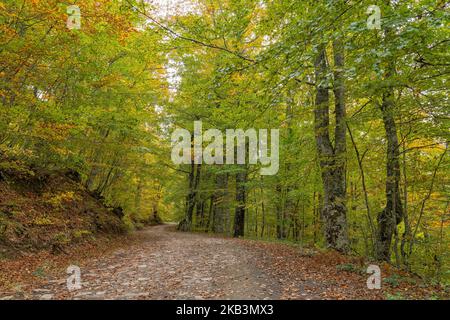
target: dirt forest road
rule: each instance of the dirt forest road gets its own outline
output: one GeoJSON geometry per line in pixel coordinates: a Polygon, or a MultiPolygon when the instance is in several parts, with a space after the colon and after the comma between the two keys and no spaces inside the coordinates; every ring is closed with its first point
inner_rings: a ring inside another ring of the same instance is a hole
{"type": "Polygon", "coordinates": [[[65,278],[52,280],[51,284],[41,289],[35,289],[36,298],[49,299],[201,299],[279,299],[279,285],[255,267],[256,256],[248,249],[241,247],[234,242],[223,238],[213,238],[199,234],[174,232],[175,225],[164,225],[149,228],[140,232],[141,242],[131,247],[117,251],[102,260],[93,260],[81,269],[82,289],[68,292],[65,278]]]}
{"type": "Polygon", "coordinates": [[[366,287],[366,277],[353,273],[338,271],[336,267],[337,262],[330,257],[312,256],[300,251],[298,247],[294,247],[283,244],[218,237],[204,234],[176,232],[175,225],[163,225],[147,228],[137,232],[138,241],[129,246],[125,246],[104,255],[100,258],[93,258],[84,262],[81,268],[81,289],[69,291],[66,284],[68,275],[62,272],[56,277],[49,278],[43,286],[36,288],[21,298],[30,299],[328,299],[353,299],[357,298],[376,299],[381,297],[379,292],[370,291],[366,287]]]}

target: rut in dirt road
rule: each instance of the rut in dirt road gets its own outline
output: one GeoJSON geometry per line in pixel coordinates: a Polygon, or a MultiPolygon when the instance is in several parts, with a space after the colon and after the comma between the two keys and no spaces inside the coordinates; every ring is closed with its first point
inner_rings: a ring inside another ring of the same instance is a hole
{"type": "Polygon", "coordinates": [[[258,256],[249,249],[230,239],[220,238],[199,234],[175,232],[173,225],[162,225],[148,228],[139,232],[139,237],[143,239],[137,244],[114,252],[101,259],[90,260],[81,270],[82,289],[69,292],[66,285],[67,275],[60,279],[50,280],[49,284],[43,288],[34,290],[35,296],[29,298],[48,299],[278,299],[280,295],[279,284],[272,280],[270,276],[256,267],[258,256]]]}

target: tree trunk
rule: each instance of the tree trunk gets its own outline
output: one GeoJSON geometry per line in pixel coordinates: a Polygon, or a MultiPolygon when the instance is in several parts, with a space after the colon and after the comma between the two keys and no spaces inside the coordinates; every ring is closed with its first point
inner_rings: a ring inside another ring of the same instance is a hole
{"type": "Polygon", "coordinates": [[[142,193],[143,185],[142,181],[140,177],[138,177],[137,180],[137,185],[135,195],[134,211],[132,214],[133,217],[139,217],[141,212],[141,205],[142,193]]]}
{"type": "Polygon", "coordinates": [[[260,187],[261,195],[261,209],[262,217],[261,234],[261,239],[262,237],[263,239],[266,226],[266,215],[264,201],[264,192],[262,187],[260,187]]]}
{"type": "Polygon", "coordinates": [[[315,63],[316,87],[316,97],[314,114],[315,120],[315,132],[317,149],[319,158],[324,189],[324,200],[322,212],[322,216],[325,224],[325,238],[327,246],[342,252],[347,252],[349,244],[348,238],[345,199],[346,195],[345,184],[345,153],[346,137],[345,114],[345,99],[344,95],[345,91],[342,75],[342,71],[344,64],[343,45],[337,41],[333,44],[334,50],[334,58],[336,67],[334,88],[335,100],[336,125],[335,130],[335,149],[331,142],[329,132],[330,128],[329,113],[329,95],[327,75],[329,69],[327,63],[325,46],[320,47],[315,63]]]}
{"type": "Polygon", "coordinates": [[[162,186],[161,188],[160,184],[157,189],[157,191],[152,207],[152,222],[158,224],[162,222],[162,220],[159,216],[159,203],[161,199],[162,186]]]}
{"type": "Polygon", "coordinates": [[[214,211],[213,213],[214,205],[214,195],[213,193],[210,197],[209,205],[208,210],[208,219],[207,224],[205,230],[205,232],[209,232],[210,231],[213,224],[213,217],[214,211]]]}
{"type": "Polygon", "coordinates": [[[246,193],[245,186],[247,178],[247,172],[245,168],[241,168],[243,169],[236,174],[236,199],[237,205],[235,210],[234,229],[234,237],[244,236],[245,221],[246,199],[246,193]]]}
{"type": "Polygon", "coordinates": [[[284,239],[284,233],[285,235],[284,226],[284,199],[281,184],[277,183],[276,190],[278,195],[278,199],[276,202],[276,229],[277,239],[284,239]]]}
{"type": "Polygon", "coordinates": [[[216,185],[214,199],[214,211],[213,228],[213,232],[218,233],[224,233],[225,216],[227,212],[226,203],[227,192],[228,186],[228,173],[217,173],[216,176],[216,185]]]}
{"type": "Polygon", "coordinates": [[[197,194],[200,181],[201,171],[201,164],[196,165],[192,162],[191,166],[191,170],[189,176],[189,192],[187,196],[186,203],[186,212],[185,217],[180,223],[178,228],[182,231],[190,231],[192,227],[193,214],[196,203],[197,194]]]}
{"type": "MultiPolygon", "coordinates": [[[[289,232],[286,232],[286,223],[289,222],[290,228],[297,221],[295,204],[291,192],[295,189],[295,185],[289,181],[290,174],[292,169],[291,167],[290,158],[288,157],[284,164],[285,170],[285,174],[287,178],[288,183],[284,188],[282,187],[281,202],[282,206],[281,226],[281,238],[285,239],[289,237],[289,232]]],[[[295,93],[291,90],[286,98],[287,102],[286,111],[287,139],[287,147],[289,151],[290,145],[293,143],[294,135],[292,127],[293,115],[294,98],[295,93]]],[[[295,227],[294,230],[298,230],[295,227]]]]}
{"type": "Polygon", "coordinates": [[[394,230],[398,224],[402,221],[403,211],[400,195],[400,190],[399,186],[400,180],[399,146],[396,126],[393,115],[393,94],[390,89],[389,92],[383,94],[383,100],[381,108],[383,115],[383,120],[385,129],[387,144],[386,184],[386,204],[384,209],[378,215],[378,229],[377,260],[390,261],[391,243],[394,230]]]}
{"type": "MultiPolygon", "coordinates": [[[[385,207],[378,215],[378,227],[376,255],[377,259],[381,261],[390,261],[392,237],[397,226],[403,220],[403,209],[400,194],[400,161],[399,156],[400,148],[394,114],[394,89],[389,83],[388,86],[384,91],[382,97],[382,102],[380,107],[382,114],[387,144],[386,165],[386,187],[385,191],[386,197],[386,203],[385,207]]],[[[387,71],[384,79],[388,82],[395,73],[395,63],[392,57],[390,57],[386,67],[387,71]]],[[[391,30],[387,27],[384,33],[386,42],[391,38],[391,30]]]]}

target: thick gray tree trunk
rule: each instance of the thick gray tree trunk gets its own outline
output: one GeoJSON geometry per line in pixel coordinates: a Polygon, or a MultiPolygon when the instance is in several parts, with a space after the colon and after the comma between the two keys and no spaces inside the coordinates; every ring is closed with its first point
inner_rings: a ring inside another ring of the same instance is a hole
{"type": "Polygon", "coordinates": [[[344,66],[344,56],[342,43],[337,41],[333,44],[335,65],[336,69],[334,75],[335,114],[336,118],[335,135],[335,148],[331,141],[329,132],[330,128],[329,109],[329,81],[327,81],[329,70],[326,55],[325,46],[319,49],[315,62],[316,90],[316,97],[314,114],[316,143],[319,159],[324,190],[322,214],[324,221],[325,238],[327,246],[342,252],[347,252],[349,245],[346,215],[347,211],[345,203],[346,199],[345,176],[346,129],[345,122],[345,88],[342,74],[344,66]]]}

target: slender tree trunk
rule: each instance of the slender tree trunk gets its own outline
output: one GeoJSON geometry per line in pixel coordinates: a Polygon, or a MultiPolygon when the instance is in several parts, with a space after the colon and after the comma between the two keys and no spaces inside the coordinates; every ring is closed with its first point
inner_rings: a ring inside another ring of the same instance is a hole
{"type": "MultiPolygon", "coordinates": [[[[100,158],[100,152],[96,150],[93,150],[93,155],[90,157],[94,160],[92,160],[92,166],[89,174],[85,184],[86,188],[91,191],[94,189],[94,183],[97,176],[100,172],[101,171],[97,164],[100,158]]],[[[110,133],[110,132],[109,128],[105,133],[101,135],[102,137],[101,141],[98,142],[102,143],[105,142],[108,137],[110,133]]]]}
{"type": "Polygon", "coordinates": [[[208,218],[207,225],[205,229],[205,232],[209,232],[210,231],[213,224],[214,214],[214,210],[213,212],[214,206],[214,194],[210,196],[209,206],[208,210],[209,210],[208,214],[208,218]]]}
{"type": "Polygon", "coordinates": [[[239,171],[236,175],[236,198],[237,206],[235,210],[234,231],[234,237],[244,236],[245,226],[245,221],[246,199],[246,193],[245,186],[247,178],[247,171],[244,167],[243,170],[239,171]]]}
{"type": "MultiPolygon", "coordinates": [[[[394,91],[392,87],[388,87],[383,94],[381,108],[387,144],[386,165],[386,187],[385,191],[386,197],[386,203],[385,207],[378,215],[378,231],[376,256],[378,260],[385,261],[390,261],[391,253],[391,244],[394,233],[397,226],[403,219],[403,209],[400,194],[400,174],[399,149],[400,147],[397,133],[397,129],[394,117],[394,91]]],[[[389,79],[395,71],[394,63],[390,60],[386,79],[389,79]]]]}
{"type": "Polygon", "coordinates": [[[103,195],[104,191],[111,185],[115,177],[115,174],[112,173],[114,173],[116,169],[116,166],[119,162],[119,160],[116,156],[111,164],[107,174],[103,181],[102,181],[96,189],[96,193],[99,195],[103,195]]]}
{"type": "Polygon", "coordinates": [[[189,192],[186,199],[186,212],[185,217],[180,223],[178,228],[182,231],[190,231],[192,227],[192,223],[194,210],[196,203],[197,195],[200,181],[201,171],[201,164],[196,165],[192,162],[191,166],[191,170],[189,176],[189,192]]]}
{"type": "Polygon", "coordinates": [[[190,229],[190,224],[191,220],[189,218],[190,215],[193,210],[195,194],[194,193],[194,189],[195,169],[195,165],[193,161],[191,164],[189,175],[189,189],[187,197],[186,195],[185,210],[185,216],[178,226],[178,229],[182,231],[189,231],[190,229]]]}
{"type": "Polygon", "coordinates": [[[217,173],[216,176],[216,189],[214,197],[214,211],[213,228],[213,232],[218,233],[224,233],[225,229],[225,216],[227,212],[226,204],[226,200],[228,187],[228,173],[217,173]]]}
{"type": "Polygon", "coordinates": [[[137,180],[137,184],[135,196],[134,212],[131,214],[135,217],[138,217],[141,212],[141,205],[142,193],[143,185],[142,181],[140,177],[138,177],[137,180]]]}
{"type": "Polygon", "coordinates": [[[196,204],[196,227],[201,228],[204,226],[204,211],[205,201],[201,199],[199,199],[196,204]]]}
{"type": "Polygon", "coordinates": [[[312,212],[313,216],[313,242],[315,245],[317,238],[317,218],[316,201],[316,191],[314,191],[313,196],[313,208],[312,212]]]}
{"type": "Polygon", "coordinates": [[[277,183],[276,189],[278,196],[278,200],[276,200],[276,227],[277,239],[284,239],[284,209],[284,198],[281,185],[277,183]]]}
{"type": "Polygon", "coordinates": [[[403,189],[404,195],[403,199],[404,203],[403,221],[404,220],[405,229],[402,235],[401,245],[400,246],[400,250],[402,258],[402,262],[408,272],[410,269],[409,256],[406,249],[406,243],[411,240],[411,227],[409,222],[408,211],[408,186],[406,160],[406,149],[405,142],[403,142],[403,171],[404,191],[403,189]]]}
{"type": "Polygon", "coordinates": [[[255,201],[254,200],[255,208],[255,227],[254,232],[255,230],[255,235],[257,238],[258,234],[258,207],[257,194],[255,189],[254,193],[255,201]]]}
{"type": "MultiPolygon", "coordinates": [[[[367,218],[370,231],[371,239],[371,254],[373,255],[375,244],[376,243],[375,238],[375,232],[376,234],[375,228],[370,209],[369,202],[368,193],[366,185],[365,174],[363,164],[363,160],[365,152],[361,156],[350,128],[347,124],[347,127],[355,152],[357,159],[359,170],[360,170],[361,182],[364,195],[364,199],[367,213],[367,218]]],[[[367,239],[364,240],[367,241],[367,239]]]]}
{"type": "Polygon", "coordinates": [[[261,234],[261,238],[265,237],[264,236],[264,234],[266,227],[266,216],[264,200],[264,194],[263,189],[264,188],[260,187],[261,195],[261,207],[262,217],[261,234]]]}

